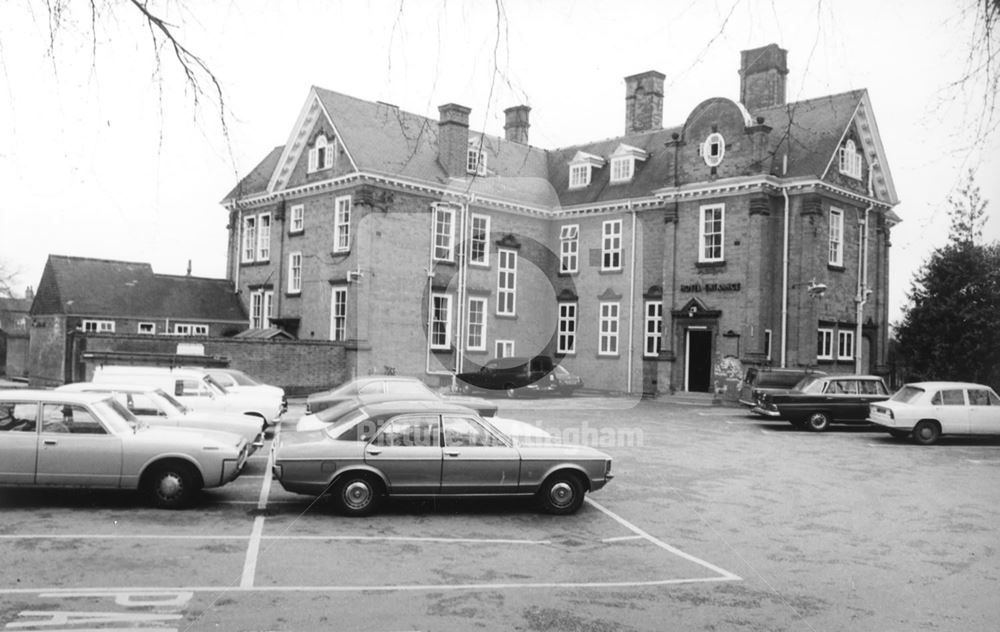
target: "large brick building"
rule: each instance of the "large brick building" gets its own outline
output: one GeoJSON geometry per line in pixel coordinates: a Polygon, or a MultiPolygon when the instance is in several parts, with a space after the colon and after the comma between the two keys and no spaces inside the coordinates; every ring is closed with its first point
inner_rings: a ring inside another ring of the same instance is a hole
{"type": "Polygon", "coordinates": [[[662,127],[663,75],[654,71],[626,77],[625,128],[621,137],[550,150],[528,144],[529,107],[508,108],[504,138],[469,130],[469,109],[455,104],[441,105],[437,121],[320,88],[312,88],[285,144],[274,149],[223,201],[230,215],[228,272],[250,312],[251,328],[280,326],[302,339],[346,340],[355,352],[357,375],[392,369],[435,381],[499,355],[551,354],[592,387],[625,392],[710,391],[731,380],[742,365],[811,366],[834,372],[884,372],[887,349],[887,294],[889,239],[897,199],[867,91],[860,90],[787,104],[785,96],[786,52],[774,44],[741,53],[739,101],[714,97],[695,106],[680,126],[662,127]]]}

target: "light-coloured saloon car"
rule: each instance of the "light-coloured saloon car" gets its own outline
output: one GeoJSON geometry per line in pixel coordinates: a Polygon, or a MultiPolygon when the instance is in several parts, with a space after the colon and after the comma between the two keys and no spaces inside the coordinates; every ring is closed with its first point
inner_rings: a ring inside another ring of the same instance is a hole
{"type": "Polygon", "coordinates": [[[287,491],[312,495],[330,494],[343,513],[356,517],[373,513],[385,497],[522,496],[535,497],[543,509],[557,515],[574,513],[581,506],[586,492],[601,489],[611,478],[611,456],[592,448],[549,442],[519,442],[467,407],[441,402],[422,400],[382,402],[363,406],[355,413],[324,429],[305,432],[281,432],[273,442],[273,475],[287,491]]]}
{"type": "Polygon", "coordinates": [[[188,506],[203,488],[218,487],[239,477],[247,458],[247,443],[242,437],[230,433],[172,428],[155,428],[144,424],[108,394],[62,392],[51,390],[0,390],[0,487],[77,487],[140,490],[155,506],[172,509],[188,506]]]}
{"type": "Polygon", "coordinates": [[[915,442],[924,445],[934,444],[943,434],[974,435],[1000,435],[1000,397],[988,386],[973,383],[957,382],[918,382],[905,385],[889,399],[870,406],[869,421],[896,438],[902,438],[910,434],[915,442]]]}
{"type": "Polygon", "coordinates": [[[61,391],[106,393],[110,394],[134,415],[151,426],[164,427],[184,427],[202,430],[223,431],[239,435],[246,439],[251,454],[264,444],[265,425],[259,417],[244,414],[212,411],[196,411],[185,406],[172,396],[161,389],[151,386],[107,383],[80,382],[63,385],[54,390],[61,391]]]}
{"type": "Polygon", "coordinates": [[[257,393],[266,398],[278,398],[281,403],[281,412],[285,412],[287,408],[287,398],[283,388],[263,383],[244,372],[238,369],[208,367],[204,369],[216,382],[220,384],[230,393],[257,393]]]}

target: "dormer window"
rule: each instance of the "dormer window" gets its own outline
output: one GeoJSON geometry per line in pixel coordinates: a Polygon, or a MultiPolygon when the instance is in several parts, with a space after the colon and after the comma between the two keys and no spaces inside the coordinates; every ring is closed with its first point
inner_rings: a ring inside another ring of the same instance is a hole
{"type": "Polygon", "coordinates": [[[702,156],[706,164],[711,167],[715,167],[722,163],[725,152],[725,141],[723,136],[717,132],[712,132],[705,140],[701,148],[702,156]]]}
{"type": "Polygon", "coordinates": [[[329,169],[333,167],[333,154],[334,146],[330,144],[325,135],[320,134],[315,140],[312,147],[309,151],[309,159],[308,172],[313,172],[325,169],[329,169]]]}
{"type": "Polygon", "coordinates": [[[592,167],[602,168],[605,162],[602,157],[584,152],[578,151],[569,165],[569,188],[574,189],[586,187],[591,183],[592,167]]]}
{"type": "Polygon", "coordinates": [[[839,171],[843,174],[856,179],[860,180],[862,176],[862,157],[861,152],[857,150],[853,140],[848,139],[840,149],[839,162],[839,171]]]}
{"type": "Polygon", "coordinates": [[[643,150],[629,145],[621,144],[611,155],[611,166],[610,183],[621,183],[630,181],[634,175],[636,161],[645,161],[649,154],[643,150]]]}
{"type": "Polygon", "coordinates": [[[482,144],[480,140],[470,140],[467,155],[467,173],[482,176],[487,175],[487,158],[485,153],[482,149],[482,144]]]}

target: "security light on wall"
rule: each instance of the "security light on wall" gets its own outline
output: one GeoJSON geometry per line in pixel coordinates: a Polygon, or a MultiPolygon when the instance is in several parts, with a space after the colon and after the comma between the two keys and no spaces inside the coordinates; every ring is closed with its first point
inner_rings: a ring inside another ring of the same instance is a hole
{"type": "Polygon", "coordinates": [[[814,280],[809,283],[807,290],[810,295],[818,297],[823,295],[827,289],[827,285],[820,283],[816,283],[814,280]]]}

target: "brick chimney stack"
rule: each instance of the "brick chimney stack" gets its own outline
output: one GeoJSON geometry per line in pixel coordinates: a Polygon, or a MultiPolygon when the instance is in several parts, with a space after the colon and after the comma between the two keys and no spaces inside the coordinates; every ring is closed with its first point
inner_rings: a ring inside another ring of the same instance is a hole
{"type": "Polygon", "coordinates": [[[626,77],[626,119],[625,134],[662,129],[663,89],[665,75],[655,70],[626,77]]]}
{"type": "Polygon", "coordinates": [[[470,108],[452,103],[439,106],[438,153],[439,162],[449,177],[465,177],[468,158],[469,122],[470,108]]]}
{"type": "Polygon", "coordinates": [[[506,140],[522,144],[528,144],[529,116],[531,108],[523,105],[508,108],[504,110],[505,116],[505,136],[506,140]]]}
{"type": "Polygon", "coordinates": [[[787,50],[780,48],[776,43],[762,47],[741,52],[740,85],[740,101],[750,111],[786,104],[787,50]]]}

